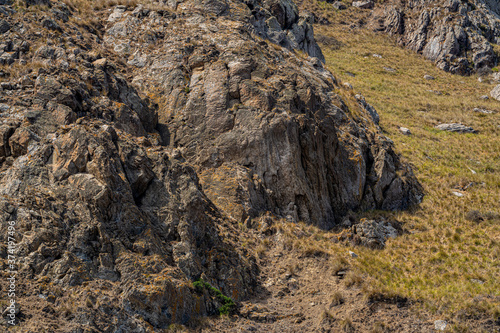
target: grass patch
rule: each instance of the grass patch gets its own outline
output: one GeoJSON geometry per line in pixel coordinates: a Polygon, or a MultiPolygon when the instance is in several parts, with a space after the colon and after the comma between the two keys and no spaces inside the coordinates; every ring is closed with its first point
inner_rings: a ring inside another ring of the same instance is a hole
{"type": "Polygon", "coordinates": [[[222,294],[222,292],[201,279],[193,282],[193,286],[197,292],[202,293],[207,290],[211,296],[216,297],[218,301],[222,304],[218,309],[219,315],[227,315],[231,313],[236,309],[236,305],[232,299],[222,294]]]}
{"type": "MultiPolygon", "coordinates": [[[[499,252],[500,226],[498,222],[500,183],[500,114],[479,115],[472,111],[475,107],[499,112],[500,102],[491,99],[482,101],[481,96],[487,95],[494,85],[486,82],[479,83],[476,77],[460,77],[443,72],[421,56],[400,46],[388,36],[360,29],[353,30],[340,22],[350,14],[344,11],[325,14],[333,24],[326,26],[316,25],[314,30],[325,38],[332,37],[338,41],[334,46],[320,45],[325,55],[327,67],[343,82],[348,82],[380,113],[382,132],[394,141],[397,151],[411,164],[416,175],[424,187],[426,195],[420,208],[410,211],[381,213],[401,221],[408,233],[388,242],[384,250],[357,249],[359,258],[351,262],[351,268],[358,276],[369,277],[363,284],[369,283],[371,292],[388,291],[406,298],[420,300],[422,311],[451,315],[462,313],[492,317],[500,311],[500,301],[484,295],[500,295],[499,273],[500,269],[499,252]],[[435,129],[434,125],[450,122],[462,123],[478,130],[479,134],[464,134],[442,132],[435,129]],[[412,135],[406,136],[399,132],[399,126],[410,128],[412,135]],[[475,299],[484,297],[484,303],[478,311],[475,299]],[[396,73],[385,72],[382,67],[396,68],[396,73]],[[424,80],[425,74],[433,76],[436,80],[424,80]],[[463,197],[454,196],[453,191],[464,193],[463,197]],[[372,57],[379,53],[383,58],[372,57]],[[348,73],[356,73],[353,78],[348,73]]],[[[340,88],[338,92],[348,99],[352,91],[340,88]]],[[[347,276],[347,284],[352,284],[351,277],[347,276]]]]}

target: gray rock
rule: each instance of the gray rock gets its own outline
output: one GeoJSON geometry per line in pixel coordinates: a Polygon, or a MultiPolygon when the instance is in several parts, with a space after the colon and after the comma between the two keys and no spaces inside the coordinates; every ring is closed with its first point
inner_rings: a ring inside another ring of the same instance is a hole
{"type": "Polygon", "coordinates": [[[404,127],[399,127],[399,130],[402,134],[407,135],[411,135],[411,131],[408,128],[404,127]]]}
{"type": "Polygon", "coordinates": [[[53,20],[49,18],[45,18],[42,22],[42,26],[50,30],[61,31],[62,31],[61,27],[53,20]]]}
{"type": "Polygon", "coordinates": [[[472,71],[485,72],[496,65],[497,57],[491,45],[500,34],[500,17],[493,9],[496,5],[490,3],[477,7],[475,11],[470,11],[466,5],[457,0],[451,0],[431,6],[428,1],[417,1],[382,4],[379,8],[372,13],[369,26],[378,31],[384,31],[395,36],[400,43],[434,61],[437,67],[443,70],[457,74],[466,75],[472,71]],[[454,13],[449,16],[443,13],[454,13]]]}
{"type": "Polygon", "coordinates": [[[124,6],[119,5],[115,7],[113,11],[110,15],[107,20],[109,22],[114,22],[118,20],[122,17],[124,12],[126,11],[126,7],[124,6]]]}
{"type": "Polygon", "coordinates": [[[424,75],[424,79],[427,80],[434,80],[436,79],[432,76],[430,75],[424,75]]]}
{"type": "Polygon", "coordinates": [[[373,9],[374,5],[373,1],[369,0],[367,1],[354,1],[352,4],[352,6],[363,9],[373,9]]]}
{"type": "Polygon", "coordinates": [[[500,85],[498,85],[490,91],[490,96],[495,99],[499,101],[500,101],[500,85]]]}
{"type": "Polygon", "coordinates": [[[343,10],[347,9],[347,7],[343,2],[339,1],[334,1],[332,4],[333,8],[337,10],[343,10]]]}
{"type": "Polygon", "coordinates": [[[396,70],[390,67],[383,67],[384,70],[388,72],[395,73],[396,71],[396,70]]]}
{"type": "Polygon", "coordinates": [[[454,132],[465,133],[477,133],[477,131],[472,128],[459,123],[450,123],[448,124],[442,124],[435,126],[435,128],[444,131],[454,132]]]}
{"type": "Polygon", "coordinates": [[[362,107],[365,111],[366,110],[376,124],[378,124],[380,119],[380,118],[377,111],[370,105],[368,104],[363,96],[359,94],[355,95],[355,97],[358,102],[362,107]]]}
{"type": "Polygon", "coordinates": [[[435,328],[435,329],[439,331],[443,331],[445,330],[447,326],[447,322],[443,320],[437,320],[434,322],[435,328]]]}
{"type": "Polygon", "coordinates": [[[134,57],[127,62],[130,65],[140,68],[144,67],[146,65],[148,58],[146,54],[142,54],[138,52],[137,52],[132,56],[134,57]]]}
{"type": "Polygon", "coordinates": [[[473,111],[474,112],[482,114],[494,114],[495,112],[493,111],[480,108],[474,108],[473,111]]]}
{"type": "Polygon", "coordinates": [[[359,256],[355,253],[351,251],[348,252],[351,257],[354,258],[358,258],[359,256]]]}
{"type": "Polygon", "coordinates": [[[479,98],[483,100],[488,100],[489,98],[489,96],[488,95],[484,95],[479,98]]]}
{"type": "Polygon", "coordinates": [[[0,19],[0,34],[2,34],[10,30],[11,26],[8,22],[2,19],[0,19]]]}
{"type": "Polygon", "coordinates": [[[373,249],[385,247],[385,243],[388,238],[396,238],[398,233],[394,227],[390,224],[383,220],[379,221],[362,219],[359,223],[354,225],[352,228],[353,233],[359,237],[359,244],[373,249]]]}

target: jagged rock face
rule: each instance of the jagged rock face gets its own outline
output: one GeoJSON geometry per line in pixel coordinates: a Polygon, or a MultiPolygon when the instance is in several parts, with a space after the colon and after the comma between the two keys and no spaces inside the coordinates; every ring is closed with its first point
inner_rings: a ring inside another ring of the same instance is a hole
{"type": "Polygon", "coordinates": [[[417,52],[421,53],[427,58],[435,62],[438,67],[446,71],[463,75],[469,74],[474,71],[484,71],[496,66],[498,59],[490,43],[498,43],[500,36],[500,20],[498,2],[486,0],[475,1],[475,3],[466,3],[455,0],[440,1],[430,0],[424,0],[402,1],[397,0],[386,2],[373,11],[370,25],[373,29],[385,31],[397,37],[400,43],[417,52]]]}
{"type": "MultiPolygon", "coordinates": [[[[380,134],[374,122],[378,122],[378,114],[362,97],[350,98],[351,110],[342,98],[334,93],[337,81],[315,58],[301,59],[274,45],[236,32],[254,19],[253,14],[245,4],[237,3],[216,21],[196,13],[197,3],[185,2],[177,6],[177,15],[182,15],[185,23],[167,18],[151,18],[151,14],[139,17],[126,13],[118,20],[109,25],[104,40],[110,45],[133,44],[133,40],[143,40],[150,29],[167,25],[182,32],[182,39],[177,35],[166,35],[135,73],[133,81],[145,91],[150,90],[161,96],[158,127],[164,144],[180,149],[188,161],[196,166],[207,195],[234,218],[241,220],[269,211],[296,221],[301,220],[326,228],[332,227],[347,210],[380,208],[385,209],[403,209],[418,200],[412,176],[393,151],[391,142],[380,134]],[[132,25],[126,34],[119,35],[116,28],[132,25]],[[354,119],[352,112],[359,112],[358,123],[354,119]]],[[[139,43],[131,46],[132,58],[142,57],[144,46],[139,43]]]]}
{"type": "Polygon", "coordinates": [[[161,330],[174,322],[184,323],[197,316],[216,313],[219,304],[208,294],[195,293],[191,283],[200,277],[235,300],[248,297],[256,283],[257,271],[252,257],[241,247],[232,223],[269,212],[295,221],[302,220],[329,229],[348,209],[401,209],[420,200],[420,188],[408,167],[400,161],[390,140],[380,134],[378,114],[361,96],[341,96],[334,76],[322,67],[320,52],[313,38],[310,18],[300,18],[293,2],[190,1],[131,8],[117,6],[113,11],[96,13],[97,25],[79,25],[67,17],[78,13],[60,2],[31,11],[18,11],[7,4],[0,7],[0,19],[6,22],[2,38],[5,58],[17,64],[18,73],[1,70],[0,178],[1,258],[6,259],[7,221],[16,221],[21,275],[27,283],[19,296],[22,310],[45,330],[48,318],[27,310],[27,304],[38,304],[41,297],[57,305],[78,309],[62,318],[66,331],[81,331],[86,324],[100,331],[144,332],[146,326],[161,330]],[[295,49],[315,57],[296,56],[295,49]],[[98,302],[103,312],[91,307],[98,302]]]}

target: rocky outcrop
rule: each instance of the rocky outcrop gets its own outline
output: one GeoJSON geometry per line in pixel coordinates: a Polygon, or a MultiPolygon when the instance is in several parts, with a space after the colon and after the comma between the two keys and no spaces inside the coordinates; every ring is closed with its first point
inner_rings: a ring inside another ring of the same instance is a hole
{"type": "MultiPolygon", "coordinates": [[[[135,71],[134,82],[144,90],[154,87],[161,98],[159,114],[159,126],[162,137],[162,144],[180,149],[188,161],[195,165],[208,196],[234,218],[242,221],[268,211],[295,221],[301,220],[326,228],[334,226],[340,216],[349,210],[377,208],[401,209],[417,201],[412,174],[393,152],[391,142],[380,134],[373,122],[378,122],[378,113],[361,97],[350,99],[351,109],[341,97],[332,93],[336,83],[332,75],[315,58],[301,59],[265,41],[259,41],[246,34],[234,34],[222,16],[220,20],[212,22],[201,16],[197,16],[180,27],[175,20],[163,18],[164,23],[183,31],[183,39],[168,35],[157,45],[159,52],[151,55],[145,65],[135,71]],[[359,112],[359,117],[354,117],[352,112],[359,112]]],[[[110,25],[103,40],[109,45],[130,44],[130,54],[136,54],[146,47],[131,41],[144,39],[153,25],[149,15],[139,19],[131,15],[126,16],[110,25]],[[136,27],[123,35],[117,34],[117,28],[131,25],[136,27]]],[[[242,3],[231,16],[241,15],[243,22],[254,20],[252,12],[242,3]]],[[[184,3],[185,9],[193,12],[197,8],[195,4],[184,3]]]]}
{"type": "Polygon", "coordinates": [[[422,192],[410,169],[393,150],[393,143],[380,132],[378,114],[362,96],[338,95],[339,86],[332,74],[323,67],[312,33],[310,18],[299,16],[293,2],[189,1],[94,11],[95,24],[66,19],[65,12],[77,17],[77,11],[59,2],[30,11],[17,11],[17,7],[3,6],[0,15],[11,26],[3,35],[15,54],[15,66],[2,72],[0,143],[0,258],[6,263],[8,221],[15,221],[20,275],[25,283],[19,287],[20,319],[22,328],[44,331],[56,321],[62,331],[81,331],[88,326],[97,331],[138,332],[166,329],[170,324],[192,322],[196,317],[217,313],[222,305],[210,288],[197,290],[192,283],[200,278],[236,301],[249,296],[257,283],[255,259],[243,246],[234,225],[266,213],[327,228],[334,226],[348,210],[381,209],[403,209],[420,200],[422,192]]]}
{"type": "Polygon", "coordinates": [[[441,1],[427,0],[406,1],[394,0],[382,4],[373,11],[370,25],[374,30],[386,32],[396,37],[400,43],[417,52],[421,53],[427,58],[435,62],[438,67],[446,71],[458,74],[465,75],[475,71],[487,71],[491,68],[496,66],[498,59],[490,43],[497,43],[500,36],[500,20],[498,5],[495,1],[479,0],[473,3],[454,0],[441,1]]]}

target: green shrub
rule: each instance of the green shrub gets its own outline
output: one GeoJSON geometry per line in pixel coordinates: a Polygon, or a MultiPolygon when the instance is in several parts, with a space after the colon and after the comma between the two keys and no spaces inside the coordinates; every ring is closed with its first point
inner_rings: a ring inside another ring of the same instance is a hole
{"type": "Polygon", "coordinates": [[[206,290],[212,296],[217,298],[223,305],[218,309],[220,315],[227,315],[234,311],[236,307],[236,305],[232,299],[222,294],[221,291],[201,279],[193,282],[193,286],[197,292],[201,293],[206,290]]]}

